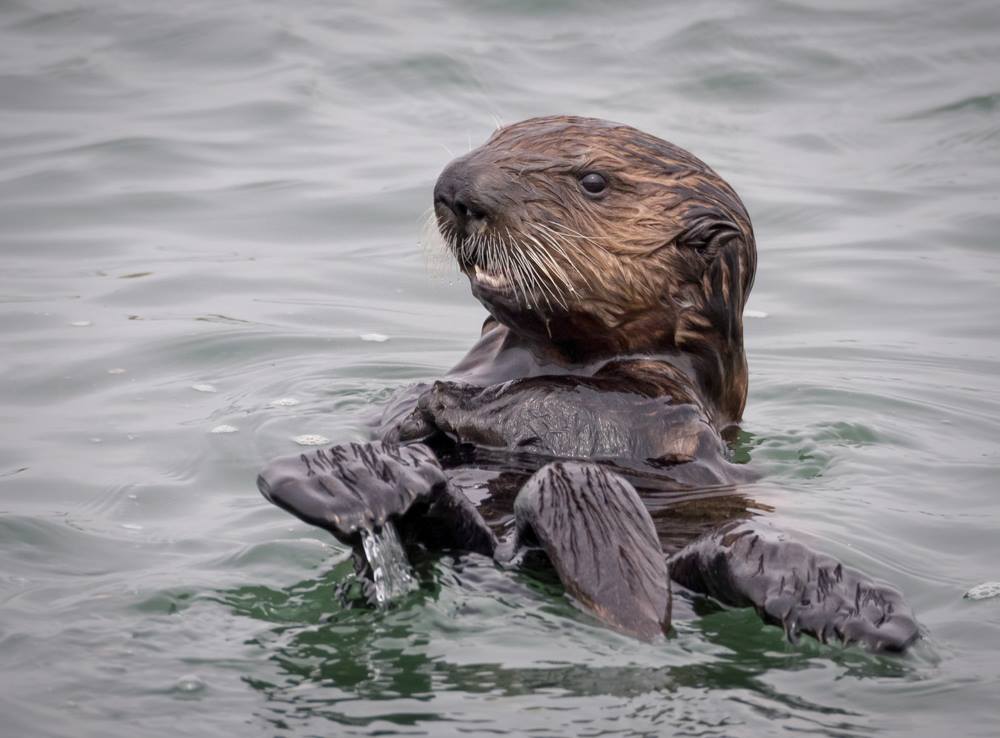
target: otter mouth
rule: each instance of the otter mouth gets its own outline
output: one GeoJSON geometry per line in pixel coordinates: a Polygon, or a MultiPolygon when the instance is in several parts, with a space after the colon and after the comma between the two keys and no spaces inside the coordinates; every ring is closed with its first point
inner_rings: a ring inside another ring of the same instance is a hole
{"type": "Polygon", "coordinates": [[[550,314],[569,309],[567,297],[558,286],[552,286],[536,272],[526,272],[518,256],[494,261],[488,259],[484,263],[458,255],[461,270],[469,278],[472,294],[499,318],[499,310],[506,316],[505,320],[514,320],[516,316],[528,314],[550,314]]]}
{"type": "Polygon", "coordinates": [[[473,288],[477,288],[483,291],[506,297],[514,297],[515,293],[514,286],[507,275],[497,272],[492,272],[477,264],[473,266],[470,276],[473,288]]]}
{"type": "Polygon", "coordinates": [[[457,229],[446,214],[437,211],[430,221],[430,232],[451,254],[463,274],[469,279],[472,292],[497,318],[502,311],[507,320],[516,320],[518,315],[552,314],[569,310],[577,291],[566,273],[567,269],[547,250],[548,240],[536,238],[520,239],[507,227],[481,227],[472,233],[457,229]]]}

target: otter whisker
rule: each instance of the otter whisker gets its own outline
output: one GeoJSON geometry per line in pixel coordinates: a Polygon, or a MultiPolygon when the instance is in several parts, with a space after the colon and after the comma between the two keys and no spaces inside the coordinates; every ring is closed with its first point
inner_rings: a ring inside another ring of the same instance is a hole
{"type": "MultiPolygon", "coordinates": [[[[522,242],[518,241],[518,253],[525,266],[535,290],[536,295],[544,299],[551,308],[551,302],[545,288],[545,281],[539,271],[535,256],[527,245],[522,242]]],[[[507,231],[508,235],[512,240],[515,240],[508,227],[507,231]]]]}
{"type": "Polygon", "coordinates": [[[588,236],[577,231],[557,221],[551,220],[549,222],[551,229],[558,231],[562,228],[562,235],[566,235],[598,244],[602,242],[611,242],[612,239],[606,237],[588,236]]]}
{"type": "Polygon", "coordinates": [[[566,307],[566,303],[560,294],[560,290],[552,278],[549,267],[540,258],[536,248],[530,241],[526,242],[522,242],[523,251],[534,265],[536,274],[539,276],[539,283],[542,289],[542,295],[551,309],[552,303],[549,296],[564,308],[566,307]]]}
{"type": "Polygon", "coordinates": [[[473,241],[476,247],[474,262],[477,264],[482,263],[485,270],[492,271],[492,260],[493,254],[488,242],[485,237],[476,235],[473,241]]]}
{"type": "MultiPolygon", "coordinates": [[[[533,298],[542,292],[540,281],[535,269],[525,251],[516,241],[508,228],[506,230],[512,246],[512,252],[518,261],[521,272],[525,284],[523,286],[527,297],[529,295],[528,286],[532,289],[531,297],[533,298]]],[[[538,307],[536,299],[527,299],[526,302],[527,307],[538,307]]]]}
{"type": "MultiPolygon", "coordinates": [[[[592,241],[597,241],[595,239],[575,233],[571,234],[557,231],[538,223],[537,225],[555,241],[560,242],[566,245],[572,245],[573,241],[570,239],[580,239],[592,241]]],[[[600,260],[589,249],[581,248],[575,250],[575,255],[588,262],[597,270],[603,268],[600,260]]],[[[569,260],[572,265],[576,267],[575,261],[569,260]]],[[[586,280],[586,275],[581,275],[586,280]]]]}
{"type": "Polygon", "coordinates": [[[514,292],[515,299],[519,299],[516,284],[511,268],[509,249],[499,233],[493,232],[488,236],[493,247],[497,261],[497,271],[502,279],[506,284],[510,285],[514,292]]]}
{"type": "Polygon", "coordinates": [[[517,301],[522,304],[529,305],[528,293],[524,283],[523,275],[515,259],[516,252],[511,241],[507,240],[499,233],[491,234],[491,238],[496,245],[498,260],[498,270],[503,279],[511,288],[517,301]]]}
{"type": "MultiPolygon", "coordinates": [[[[571,234],[559,231],[540,223],[535,224],[545,233],[557,252],[575,245],[574,240],[594,240],[575,232],[571,234]]],[[[574,256],[590,262],[593,267],[598,270],[602,268],[601,263],[597,256],[593,254],[592,250],[584,248],[576,248],[574,252],[574,256]]],[[[567,263],[576,268],[581,277],[589,283],[589,278],[581,272],[576,263],[576,259],[566,259],[567,263]]]]}
{"type": "MultiPolygon", "coordinates": [[[[558,254],[563,252],[571,242],[561,238],[558,239],[550,232],[544,229],[538,234],[538,238],[548,247],[552,247],[546,249],[547,255],[554,260],[553,252],[558,254]]],[[[588,287],[590,286],[590,279],[581,270],[574,260],[564,258],[560,261],[570,265],[588,287]]],[[[564,267],[560,264],[564,275],[568,282],[568,276],[564,267]]],[[[576,289],[571,285],[570,290],[575,293],[576,289]]]]}
{"type": "Polygon", "coordinates": [[[534,234],[528,237],[532,255],[548,277],[554,288],[558,290],[563,307],[567,307],[568,293],[576,294],[577,290],[563,267],[550,252],[548,246],[534,234]]]}
{"type": "Polygon", "coordinates": [[[538,267],[535,263],[534,258],[527,249],[520,248],[519,252],[532,286],[535,299],[533,305],[537,308],[541,307],[539,300],[543,298],[547,300],[542,283],[543,278],[539,273],[538,267]]]}
{"type": "Polygon", "coordinates": [[[530,240],[537,246],[539,254],[550,266],[555,271],[555,275],[571,293],[576,291],[568,275],[563,267],[553,256],[545,245],[535,236],[529,236],[530,240]]]}
{"type": "MultiPolygon", "coordinates": [[[[526,306],[530,307],[530,301],[527,287],[525,283],[523,271],[521,267],[521,256],[518,249],[515,248],[516,245],[510,237],[510,233],[507,229],[507,239],[504,243],[504,253],[508,269],[508,279],[512,285],[517,299],[526,306]]],[[[498,237],[503,240],[502,236],[498,237]]]]}
{"type": "MultiPolygon", "coordinates": [[[[571,233],[557,230],[542,223],[535,224],[540,230],[548,235],[552,241],[562,247],[577,245],[576,241],[583,241],[596,243],[597,239],[579,234],[575,232],[571,233]]],[[[587,249],[579,248],[577,250],[582,258],[588,258],[596,261],[596,257],[587,249]]]]}
{"type": "Polygon", "coordinates": [[[441,229],[431,207],[425,213],[420,240],[425,262],[425,266],[433,277],[437,278],[454,275],[456,264],[452,257],[453,253],[452,240],[448,234],[441,229]]]}
{"type": "Polygon", "coordinates": [[[473,263],[486,263],[488,258],[486,253],[484,245],[480,236],[474,235],[466,238],[462,243],[467,246],[466,260],[473,263]]]}
{"type": "Polygon", "coordinates": [[[537,296],[544,300],[549,307],[553,307],[550,298],[550,293],[554,300],[555,296],[549,288],[544,277],[544,272],[539,269],[536,256],[533,254],[532,250],[522,243],[519,243],[522,255],[523,255],[532,275],[532,279],[535,286],[537,296]]]}
{"type": "Polygon", "coordinates": [[[526,251],[537,265],[554,296],[564,307],[566,306],[564,292],[565,286],[555,279],[550,261],[545,258],[545,255],[538,245],[536,239],[531,238],[524,243],[526,251]]]}
{"type": "Polygon", "coordinates": [[[495,232],[490,232],[486,239],[489,246],[490,256],[490,266],[489,271],[494,274],[498,274],[502,280],[509,282],[500,242],[495,232]]]}

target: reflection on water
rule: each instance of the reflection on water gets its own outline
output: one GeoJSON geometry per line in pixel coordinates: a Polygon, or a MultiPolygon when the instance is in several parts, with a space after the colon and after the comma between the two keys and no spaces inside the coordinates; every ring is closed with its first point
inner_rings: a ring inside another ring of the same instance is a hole
{"type": "Polygon", "coordinates": [[[5,734],[46,736],[407,734],[630,735],[993,735],[1000,599],[963,599],[964,592],[998,578],[996,478],[1000,409],[997,277],[1000,9],[986,1],[821,4],[778,0],[664,6],[656,2],[463,3],[435,0],[390,8],[363,2],[75,3],[69,0],[10,0],[0,5],[0,514],[0,706],[5,734]],[[913,655],[897,661],[805,642],[793,647],[749,612],[720,612],[700,601],[664,644],[650,648],[609,632],[575,609],[542,570],[513,574],[475,557],[412,562],[417,587],[382,611],[367,606],[343,547],[265,503],[252,484],[261,461],[298,450],[297,439],[363,440],[366,415],[401,386],[441,375],[471,343],[484,317],[461,278],[429,276],[418,240],[434,179],[448,160],[484,139],[497,123],[552,112],[618,118],[689,148],[714,166],[743,195],[755,225],[761,260],[746,323],[752,392],[733,456],[762,474],[752,485],[701,496],[686,511],[664,492],[657,525],[689,529],[696,516],[757,514],[815,546],[904,590],[928,635],[913,655]]]}
{"type": "Polygon", "coordinates": [[[269,678],[246,676],[247,683],[266,697],[266,708],[259,714],[278,727],[308,729],[327,722],[371,726],[380,721],[409,726],[442,720],[475,723],[468,717],[442,713],[440,695],[452,692],[470,693],[507,703],[549,694],[577,706],[594,697],[659,702],[657,714],[635,714],[636,728],[661,726],[724,735],[728,721],[712,725],[690,705],[719,690],[742,695],[735,703],[762,717],[774,713],[813,725],[819,732],[837,736],[853,729],[863,734],[872,724],[868,717],[835,700],[795,698],[774,686],[767,677],[776,669],[789,674],[820,669],[826,679],[913,679],[912,663],[809,643],[793,649],[784,643],[779,630],[763,626],[754,614],[701,607],[702,619],[680,623],[671,638],[653,650],[605,630],[569,606],[553,606],[558,582],[512,581],[478,556],[438,563],[422,569],[421,592],[389,610],[372,610],[356,599],[354,608],[332,607],[329,598],[340,572],[280,590],[248,586],[217,595],[237,614],[262,619],[270,624],[251,641],[271,660],[270,669],[254,669],[269,678]],[[481,629],[503,634],[508,663],[480,661],[481,629]],[[371,715],[358,711],[358,698],[389,704],[404,698],[408,705],[403,713],[377,709],[371,715]],[[510,622],[528,619],[541,622],[546,633],[534,636],[510,622]],[[547,640],[545,660],[531,653],[547,640]],[[448,579],[461,578],[461,589],[450,588],[448,579]]]}

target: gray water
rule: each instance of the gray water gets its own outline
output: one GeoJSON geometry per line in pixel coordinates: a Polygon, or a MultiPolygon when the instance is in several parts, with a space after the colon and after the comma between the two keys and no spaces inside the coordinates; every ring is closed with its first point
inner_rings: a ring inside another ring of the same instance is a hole
{"type": "Polygon", "coordinates": [[[1000,599],[963,600],[966,589],[1000,578],[998,464],[1000,343],[1000,7],[994,2],[477,2],[170,2],[0,0],[0,733],[4,736],[659,735],[1000,736],[1000,599]],[[485,314],[460,279],[428,273],[418,239],[433,182],[446,161],[484,140],[498,122],[551,113],[594,115],[630,123],[691,149],[724,175],[744,197],[755,224],[761,261],[746,323],[752,388],[738,455],[763,471],[766,479],[748,490],[777,526],[905,591],[927,635],[907,658],[884,658],[809,642],[793,646],[747,611],[720,612],[678,625],[676,636],[654,648],[609,632],[567,603],[557,585],[499,570],[480,557],[425,563],[418,588],[384,611],[354,608],[336,590],[350,579],[348,552],[331,538],[267,504],[254,489],[255,473],[266,459],[298,450],[301,435],[362,441],[364,413],[403,384],[440,375],[469,347],[485,314]]]}

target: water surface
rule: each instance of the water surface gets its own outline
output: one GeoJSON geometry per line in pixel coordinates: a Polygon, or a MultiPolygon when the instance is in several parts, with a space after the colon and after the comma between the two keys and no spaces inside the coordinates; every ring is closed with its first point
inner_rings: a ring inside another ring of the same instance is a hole
{"type": "Polygon", "coordinates": [[[5,0],[0,6],[0,718],[11,736],[620,735],[997,736],[995,697],[1000,686],[1000,600],[963,601],[967,588],[1000,578],[997,438],[1000,433],[1000,260],[1000,6],[990,2],[622,2],[198,2],[148,3],[5,0]],[[345,609],[333,591],[351,571],[342,546],[267,504],[254,489],[255,470],[269,457],[294,452],[305,433],[340,441],[364,439],[363,413],[399,386],[442,374],[472,342],[485,315],[460,279],[430,275],[417,239],[434,180],[447,160],[484,140],[498,122],[551,113],[594,115],[630,123],[695,151],[744,196],[757,231],[761,263],[746,322],[752,389],[738,453],[766,474],[750,491],[776,525],[905,591],[928,635],[910,657],[894,659],[810,643],[792,646],[746,611],[717,612],[678,626],[676,637],[654,649],[611,633],[569,606],[554,583],[509,574],[478,558],[423,562],[416,573],[422,587],[386,611],[345,609]]]}

